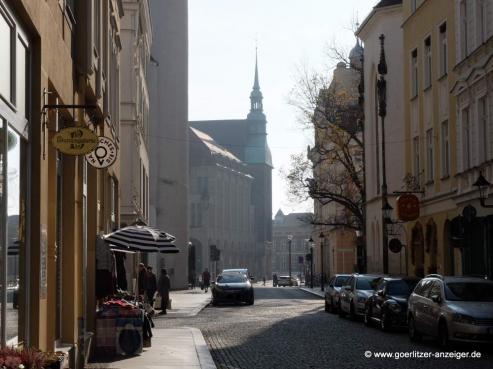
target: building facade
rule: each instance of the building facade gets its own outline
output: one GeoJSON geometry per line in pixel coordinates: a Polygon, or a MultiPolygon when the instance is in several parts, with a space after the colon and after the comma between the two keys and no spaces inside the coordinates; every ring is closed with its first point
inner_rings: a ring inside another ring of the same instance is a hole
{"type": "MultiPolygon", "coordinates": [[[[276,273],[278,276],[283,275],[289,275],[290,264],[290,260],[289,256],[291,255],[291,276],[297,276],[302,280],[310,273],[311,261],[306,259],[306,255],[311,253],[309,241],[314,228],[311,222],[313,215],[312,213],[295,213],[285,214],[279,209],[274,218],[273,223],[273,235],[271,261],[271,265],[272,273],[276,273]],[[289,248],[291,245],[291,253],[289,248]]],[[[266,278],[270,279],[271,275],[267,275],[266,278]]]]}
{"type": "Polygon", "coordinates": [[[314,193],[318,193],[314,202],[314,222],[318,226],[313,238],[315,242],[314,263],[316,273],[322,274],[326,277],[338,273],[348,273],[358,269],[356,228],[363,229],[362,219],[357,221],[339,199],[347,198],[349,203],[362,209],[363,195],[363,183],[363,146],[357,142],[362,142],[362,133],[358,123],[358,103],[359,93],[358,89],[361,79],[361,64],[363,49],[358,41],[350,53],[350,61],[349,65],[342,61],[338,63],[329,86],[319,92],[320,101],[314,111],[315,133],[315,146],[308,149],[308,158],[313,162],[314,193]],[[352,171],[348,170],[352,166],[352,171]]]}
{"type": "MultiPolygon", "coordinates": [[[[378,114],[378,95],[377,91],[378,67],[380,60],[380,36],[384,35],[386,61],[388,66],[387,81],[387,113],[385,121],[386,180],[389,194],[388,199],[391,206],[395,208],[395,198],[394,191],[402,191],[405,174],[403,145],[404,140],[403,83],[403,67],[402,0],[383,0],[378,3],[362,23],[357,32],[357,36],[364,42],[364,114],[365,118],[364,131],[366,207],[366,244],[367,272],[379,272],[383,271],[382,204],[381,188],[382,182],[382,132],[381,119],[378,114]]],[[[400,253],[389,252],[389,272],[393,274],[406,274],[406,248],[402,248],[400,253]]],[[[396,231],[390,238],[397,238],[405,245],[406,235],[403,227],[397,227],[396,231]]]]}
{"type": "Polygon", "coordinates": [[[150,5],[153,40],[151,50],[152,61],[148,71],[148,81],[150,108],[149,149],[151,158],[149,184],[150,207],[149,224],[169,233],[176,237],[175,245],[180,249],[180,253],[171,255],[149,255],[148,262],[157,269],[167,267],[172,288],[186,288],[188,284],[188,246],[189,242],[188,209],[189,164],[188,132],[188,5],[186,1],[178,0],[151,0],[150,5]]]}
{"type": "Polygon", "coordinates": [[[254,226],[254,212],[251,203],[252,186],[254,179],[248,172],[248,167],[233,154],[213,140],[210,136],[194,128],[190,128],[190,190],[189,194],[190,204],[190,235],[191,247],[189,268],[190,278],[196,278],[207,267],[214,276],[225,268],[247,268],[251,271],[255,265],[254,252],[255,239],[254,226]],[[215,245],[220,251],[220,260],[215,262],[210,259],[210,245],[215,245]]]}
{"type": "Polygon", "coordinates": [[[272,159],[269,147],[267,142],[266,117],[263,111],[263,97],[260,90],[257,61],[256,63],[253,89],[250,95],[250,111],[246,119],[238,120],[196,121],[190,122],[191,126],[211,136],[213,139],[247,165],[248,173],[253,177],[251,203],[253,208],[255,222],[254,227],[256,236],[255,241],[254,252],[256,264],[251,268],[254,275],[265,275],[269,266],[265,261],[268,256],[269,243],[272,239],[272,159]]]}
{"type": "MultiPolygon", "coordinates": [[[[420,217],[415,221],[406,223],[407,243],[407,266],[409,275],[421,276],[430,273],[452,274],[456,251],[448,246],[448,222],[458,214],[457,205],[453,199],[457,184],[456,137],[456,109],[455,100],[450,92],[456,81],[454,70],[455,58],[455,8],[447,1],[437,1],[403,1],[404,95],[405,135],[405,155],[406,171],[412,179],[414,189],[424,192],[419,196],[420,202],[420,217]]],[[[394,93],[388,89],[388,94],[394,93]]]]}
{"type": "MultiPolygon", "coordinates": [[[[493,25],[491,21],[493,17],[493,1],[454,1],[455,9],[455,57],[450,61],[455,65],[456,83],[450,85],[453,96],[456,100],[456,107],[451,113],[455,118],[456,148],[452,152],[457,154],[455,165],[456,191],[452,199],[461,213],[455,218],[449,217],[444,225],[444,234],[449,236],[444,247],[449,250],[449,272],[455,274],[471,274],[493,276],[493,221],[492,210],[482,206],[476,184],[481,173],[488,182],[493,180],[493,96],[493,25]]],[[[491,205],[491,201],[486,201],[486,205],[491,205]]]]}
{"type": "Polygon", "coordinates": [[[121,172],[121,223],[131,224],[139,220],[148,223],[149,213],[149,156],[148,152],[149,136],[149,93],[147,83],[147,71],[149,67],[152,36],[149,1],[125,0],[123,4],[124,14],[122,21],[121,39],[122,43],[121,62],[121,74],[126,78],[122,78],[120,93],[121,103],[120,120],[121,130],[120,139],[122,143],[120,156],[125,165],[125,170],[121,172]]]}
{"type": "Polygon", "coordinates": [[[21,343],[47,351],[64,350],[69,352],[71,368],[81,367],[87,356],[90,337],[94,329],[94,315],[96,307],[95,256],[96,235],[110,231],[119,223],[119,161],[104,169],[95,169],[81,156],[62,154],[52,143],[53,136],[64,127],[87,127],[99,136],[105,136],[119,146],[119,89],[120,19],[123,13],[122,1],[36,1],[32,0],[12,1],[1,0],[0,5],[0,46],[4,55],[0,68],[0,113],[4,138],[2,152],[2,175],[1,219],[8,220],[0,228],[0,240],[2,278],[0,285],[8,287],[2,293],[0,319],[1,345],[14,345],[21,343]],[[13,304],[14,289],[18,297],[18,307],[13,304]]]}

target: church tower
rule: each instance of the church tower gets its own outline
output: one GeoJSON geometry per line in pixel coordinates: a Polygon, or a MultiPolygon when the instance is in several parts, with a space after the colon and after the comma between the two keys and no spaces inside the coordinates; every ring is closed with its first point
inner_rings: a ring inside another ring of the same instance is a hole
{"type": "Polygon", "coordinates": [[[250,111],[246,118],[247,130],[247,136],[244,160],[254,178],[252,189],[251,201],[255,211],[255,232],[256,236],[255,255],[256,264],[255,269],[258,278],[262,277],[262,274],[271,275],[270,264],[267,246],[272,240],[272,159],[270,150],[267,142],[266,117],[263,111],[263,97],[260,89],[258,67],[258,59],[256,54],[254,81],[253,87],[250,96],[250,111]]]}

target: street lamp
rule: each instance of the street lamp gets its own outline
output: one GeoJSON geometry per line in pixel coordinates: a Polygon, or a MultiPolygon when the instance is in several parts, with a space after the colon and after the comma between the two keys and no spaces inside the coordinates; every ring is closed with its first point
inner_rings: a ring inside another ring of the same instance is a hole
{"type": "Polygon", "coordinates": [[[383,258],[383,273],[388,275],[388,237],[386,224],[387,218],[385,212],[389,212],[388,196],[387,192],[386,171],[385,135],[386,100],[386,83],[385,76],[387,73],[387,67],[385,55],[384,44],[385,37],[382,33],[379,38],[380,40],[380,60],[378,66],[378,70],[379,78],[377,82],[377,87],[379,111],[379,116],[381,117],[382,147],[382,183],[381,187],[382,199],[382,224],[383,258]]]}
{"type": "Polygon", "coordinates": [[[322,231],[319,236],[321,241],[320,243],[321,247],[321,291],[324,291],[324,258],[323,253],[324,239],[325,237],[322,231]]]}
{"type": "Polygon", "coordinates": [[[289,264],[288,262],[289,268],[289,282],[291,285],[291,246],[293,237],[292,235],[288,235],[287,237],[288,241],[289,257],[289,264]]]}
{"type": "Polygon", "coordinates": [[[310,257],[311,262],[310,269],[310,288],[314,289],[313,288],[313,259],[314,241],[312,237],[310,237],[309,241],[308,239],[310,249],[310,253],[311,259],[310,257]]]}
{"type": "Polygon", "coordinates": [[[488,181],[486,179],[482,174],[480,170],[479,176],[475,182],[474,181],[473,186],[478,187],[478,188],[480,195],[480,203],[482,207],[487,208],[493,208],[493,205],[487,205],[485,202],[488,197],[487,195],[487,191],[491,183],[488,181]]]}

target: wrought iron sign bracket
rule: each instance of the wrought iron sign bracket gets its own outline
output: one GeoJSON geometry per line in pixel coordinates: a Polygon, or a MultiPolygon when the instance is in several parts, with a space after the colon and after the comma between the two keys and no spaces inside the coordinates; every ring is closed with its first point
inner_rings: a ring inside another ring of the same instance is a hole
{"type": "Polygon", "coordinates": [[[44,103],[42,108],[41,113],[43,117],[42,130],[43,137],[43,141],[42,156],[44,161],[46,157],[46,149],[45,145],[46,139],[47,115],[48,111],[51,110],[65,109],[74,111],[73,112],[74,117],[75,109],[94,110],[99,107],[96,105],[92,105],[70,104],[47,104],[48,95],[52,93],[45,88],[43,91],[43,97],[44,103]]]}

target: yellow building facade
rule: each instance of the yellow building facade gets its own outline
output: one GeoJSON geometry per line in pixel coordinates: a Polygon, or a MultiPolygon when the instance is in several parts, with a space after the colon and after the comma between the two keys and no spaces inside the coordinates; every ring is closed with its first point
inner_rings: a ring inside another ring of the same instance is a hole
{"type": "Polygon", "coordinates": [[[457,185],[456,106],[456,99],[450,92],[456,81],[454,70],[456,55],[455,28],[456,17],[455,8],[450,0],[423,0],[419,1],[405,0],[403,4],[403,38],[404,66],[405,170],[407,174],[407,190],[416,191],[420,202],[420,217],[415,221],[405,223],[407,246],[407,266],[409,275],[421,276],[431,273],[447,274],[460,274],[460,252],[450,244],[451,220],[458,215],[459,210],[454,199],[457,185]]]}
{"type": "Polygon", "coordinates": [[[106,169],[97,169],[89,164],[83,155],[74,156],[61,153],[52,144],[52,137],[63,128],[77,126],[88,128],[99,136],[106,136],[119,146],[119,56],[121,45],[119,38],[119,24],[123,10],[121,1],[0,0],[0,46],[4,60],[0,65],[0,114],[2,141],[1,163],[3,172],[0,197],[1,225],[0,255],[1,286],[6,286],[7,291],[3,291],[0,315],[1,345],[33,346],[46,351],[65,350],[70,358],[70,368],[79,368],[87,357],[88,345],[94,329],[94,317],[96,306],[95,256],[96,236],[110,231],[119,224],[119,159],[106,169]]]}

